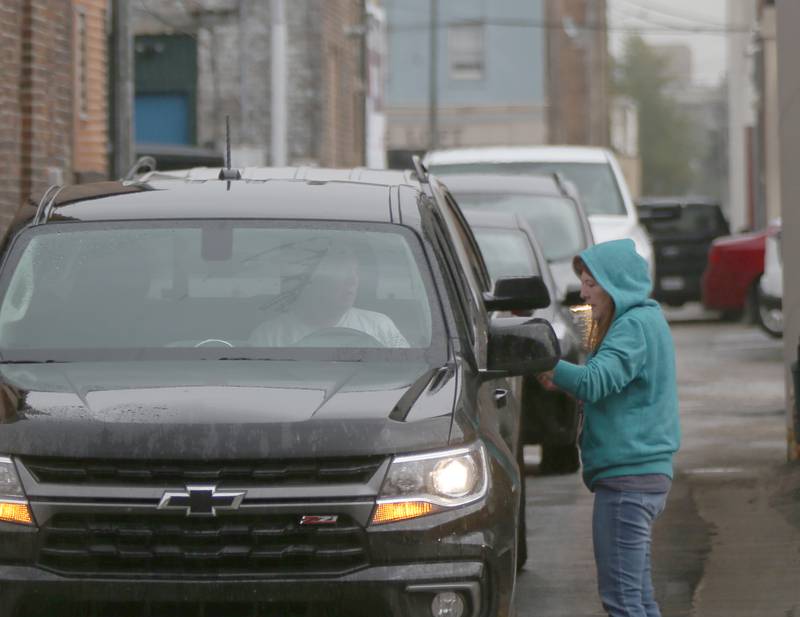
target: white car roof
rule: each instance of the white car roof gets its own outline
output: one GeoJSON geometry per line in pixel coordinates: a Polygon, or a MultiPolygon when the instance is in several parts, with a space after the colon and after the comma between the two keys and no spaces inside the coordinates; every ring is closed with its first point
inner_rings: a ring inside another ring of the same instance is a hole
{"type": "Polygon", "coordinates": [[[434,150],[426,154],[424,163],[431,166],[440,165],[493,162],[564,162],[587,163],[608,163],[611,154],[607,149],[598,147],[574,146],[540,146],[530,147],[523,146],[519,147],[496,147],[462,148],[434,150]]]}

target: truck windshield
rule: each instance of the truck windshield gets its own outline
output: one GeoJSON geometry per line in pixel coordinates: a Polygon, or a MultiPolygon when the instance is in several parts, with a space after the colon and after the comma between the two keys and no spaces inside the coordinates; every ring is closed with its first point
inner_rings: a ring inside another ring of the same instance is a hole
{"type": "Polygon", "coordinates": [[[511,174],[550,174],[558,172],[577,186],[581,200],[587,215],[626,215],[626,209],[611,167],[606,163],[533,162],[477,162],[474,163],[431,165],[430,169],[434,173],[442,176],[463,173],[477,174],[486,173],[511,174]]]}
{"type": "Polygon", "coordinates": [[[511,229],[506,229],[474,227],[473,230],[491,277],[493,281],[506,277],[537,276],[541,275],[534,253],[527,238],[523,232],[511,229]]]}
{"type": "Polygon", "coordinates": [[[455,196],[460,206],[465,210],[489,210],[517,214],[524,218],[531,227],[546,259],[550,262],[566,259],[581,252],[588,244],[576,203],[572,200],[563,198],[528,194],[515,194],[459,193],[455,196]]]}
{"type": "Polygon", "coordinates": [[[435,337],[435,313],[431,307],[430,278],[420,265],[425,263],[413,232],[390,225],[350,225],[346,228],[328,223],[284,223],[257,221],[163,221],[156,224],[58,223],[30,230],[16,243],[0,282],[5,292],[0,305],[0,346],[5,361],[45,358],[52,360],[70,359],[90,350],[93,359],[111,354],[127,358],[154,357],[188,357],[251,358],[335,356],[342,353],[358,360],[353,350],[407,358],[430,347],[435,337]]]}

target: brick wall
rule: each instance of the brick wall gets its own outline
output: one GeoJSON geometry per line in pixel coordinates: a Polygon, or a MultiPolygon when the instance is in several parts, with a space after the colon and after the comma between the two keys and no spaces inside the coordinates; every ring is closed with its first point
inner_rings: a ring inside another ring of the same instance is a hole
{"type": "Polygon", "coordinates": [[[7,222],[20,202],[20,176],[21,114],[19,100],[19,71],[21,55],[21,38],[20,25],[23,0],[1,0],[0,5],[0,70],[0,227],[5,228],[7,222]]]}
{"type": "Polygon", "coordinates": [[[21,152],[20,195],[23,199],[44,189],[53,182],[71,182],[72,110],[72,50],[71,43],[72,13],[70,0],[30,0],[22,3],[20,26],[21,40],[20,86],[19,91],[22,133],[21,138],[21,152]]]}
{"type": "Polygon", "coordinates": [[[73,108],[74,123],[73,146],[73,170],[77,180],[100,179],[108,176],[108,71],[106,25],[107,0],[73,0],[73,84],[74,101],[73,108]]]}
{"type": "Polygon", "coordinates": [[[0,0],[0,149],[0,231],[2,231],[20,203],[55,183],[68,183],[107,176],[107,74],[106,20],[107,0],[0,0]],[[85,40],[81,41],[77,36],[79,11],[84,14],[85,40]],[[85,54],[85,63],[79,68],[73,61],[85,54]]]}
{"type": "Polygon", "coordinates": [[[364,89],[361,50],[362,38],[358,36],[348,36],[347,32],[362,23],[362,8],[360,0],[340,0],[333,2],[317,0],[322,19],[321,51],[324,63],[323,76],[323,99],[325,103],[322,109],[322,141],[321,165],[350,167],[364,164],[364,89]]]}

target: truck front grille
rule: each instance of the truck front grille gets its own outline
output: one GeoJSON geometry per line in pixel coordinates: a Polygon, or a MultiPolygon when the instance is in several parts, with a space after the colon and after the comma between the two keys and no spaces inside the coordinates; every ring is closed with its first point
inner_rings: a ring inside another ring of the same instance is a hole
{"type": "Polygon", "coordinates": [[[82,460],[38,457],[26,457],[21,460],[39,483],[94,485],[150,486],[169,487],[186,483],[206,482],[227,483],[252,486],[266,485],[275,486],[325,484],[364,483],[368,481],[384,461],[384,457],[372,457],[308,460],[213,461],[209,462],[106,460],[82,460]]]}
{"type": "Polygon", "coordinates": [[[171,514],[102,515],[62,514],[55,515],[42,529],[38,560],[39,565],[57,572],[79,575],[139,574],[153,576],[281,575],[295,573],[327,575],[337,574],[358,568],[367,564],[366,536],[363,528],[347,517],[340,516],[337,523],[317,526],[300,526],[298,515],[233,515],[210,518],[193,518],[171,514]]]}
{"type": "Polygon", "coordinates": [[[365,609],[355,615],[352,610],[345,611],[331,603],[319,604],[215,602],[106,602],[77,601],[72,599],[31,597],[24,600],[14,613],[13,617],[88,617],[276,617],[360,617],[366,614],[375,614],[365,609]]]}

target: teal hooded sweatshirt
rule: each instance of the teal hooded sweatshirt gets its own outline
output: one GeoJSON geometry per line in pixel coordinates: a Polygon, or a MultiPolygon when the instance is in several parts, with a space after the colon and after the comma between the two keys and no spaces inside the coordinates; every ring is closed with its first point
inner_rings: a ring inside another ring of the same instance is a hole
{"type": "Polygon", "coordinates": [[[632,240],[626,239],[601,243],[584,250],[580,255],[595,280],[613,298],[615,309],[613,321],[601,344],[582,366],[560,360],[555,368],[553,382],[559,387],[584,402],[584,423],[580,441],[584,482],[591,491],[596,480],[621,476],[652,474],[663,474],[672,478],[672,459],[680,444],[680,434],[674,348],[670,329],[657,302],[649,298],[651,286],[647,263],[636,251],[632,240]]]}

